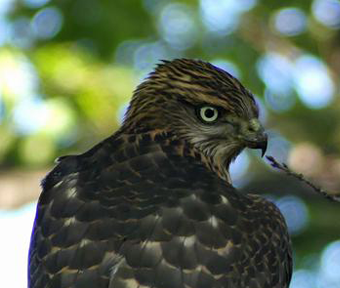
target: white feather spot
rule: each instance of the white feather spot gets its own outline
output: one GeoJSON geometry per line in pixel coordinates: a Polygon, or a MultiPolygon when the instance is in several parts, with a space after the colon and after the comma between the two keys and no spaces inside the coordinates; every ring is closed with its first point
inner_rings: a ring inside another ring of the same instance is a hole
{"type": "Polygon", "coordinates": [[[184,242],[184,246],[186,247],[190,247],[194,245],[196,241],[196,237],[195,235],[191,235],[193,236],[185,237],[184,242]]]}
{"type": "Polygon", "coordinates": [[[153,249],[157,248],[155,249],[159,248],[160,244],[159,242],[153,241],[146,241],[144,245],[145,245],[145,248],[149,249],[153,249]]]}
{"type": "Polygon", "coordinates": [[[141,285],[139,282],[132,278],[124,280],[124,287],[129,288],[137,288],[135,287],[142,288],[149,288],[150,286],[141,285]]]}
{"type": "Polygon", "coordinates": [[[225,247],[215,250],[220,256],[227,257],[232,251],[234,247],[234,244],[230,241],[228,241],[227,245],[225,247]]]}
{"type": "Polygon", "coordinates": [[[75,187],[73,187],[68,189],[65,191],[65,193],[67,198],[70,199],[75,198],[77,196],[77,192],[75,187]]]}
{"type": "Polygon", "coordinates": [[[58,183],[54,185],[54,188],[58,188],[60,186],[65,182],[63,181],[59,181],[58,183]]]}
{"type": "Polygon", "coordinates": [[[67,186],[72,187],[76,186],[76,184],[78,180],[78,175],[79,173],[77,172],[75,173],[73,173],[68,176],[65,180],[67,182],[67,186]]]}
{"type": "Polygon", "coordinates": [[[73,217],[75,216],[71,217],[65,220],[64,225],[67,226],[71,226],[72,225],[77,221],[75,217],[73,217]]]}
{"type": "Polygon", "coordinates": [[[211,223],[212,227],[217,228],[218,228],[218,220],[215,216],[211,216],[208,221],[211,223]]]}
{"type": "MultiPolygon", "coordinates": [[[[125,263],[125,261],[123,257],[111,252],[106,252],[104,258],[102,262],[104,267],[105,266],[112,267],[111,269],[110,276],[110,282],[114,280],[115,275],[120,267],[125,263]]],[[[111,287],[110,284],[109,287],[111,287]]]]}
{"type": "Polygon", "coordinates": [[[225,204],[229,204],[229,203],[228,199],[224,196],[221,196],[222,200],[222,203],[225,204]]]}
{"type": "Polygon", "coordinates": [[[82,239],[79,245],[80,249],[81,248],[92,242],[91,240],[84,238],[86,239],[82,239]]]}
{"type": "MultiPolygon", "coordinates": [[[[53,188],[57,188],[61,186],[62,185],[64,185],[70,189],[65,190],[67,191],[70,190],[75,189],[76,184],[78,179],[78,172],[65,176],[62,180],[55,184],[53,188]]],[[[71,193],[76,191],[72,191],[68,193],[71,193]]]]}

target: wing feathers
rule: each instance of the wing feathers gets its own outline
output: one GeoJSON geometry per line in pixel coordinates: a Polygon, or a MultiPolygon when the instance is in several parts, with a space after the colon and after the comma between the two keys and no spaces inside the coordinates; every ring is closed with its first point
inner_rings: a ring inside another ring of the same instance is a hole
{"type": "Polygon", "coordinates": [[[63,158],[46,178],[43,184],[43,192],[39,200],[36,219],[31,241],[29,272],[29,288],[57,287],[62,288],[74,287],[137,288],[240,287],[287,288],[291,273],[291,259],[287,257],[290,247],[283,218],[273,205],[264,200],[240,194],[205,168],[196,154],[178,147],[181,143],[174,144],[163,136],[153,141],[151,136],[134,138],[110,139],[82,155],[63,158]]]}

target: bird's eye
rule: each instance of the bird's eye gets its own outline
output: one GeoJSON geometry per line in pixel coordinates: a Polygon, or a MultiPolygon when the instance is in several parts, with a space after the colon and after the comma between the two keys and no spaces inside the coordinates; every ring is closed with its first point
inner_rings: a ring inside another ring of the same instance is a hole
{"type": "Polygon", "coordinates": [[[200,119],[206,123],[212,123],[216,121],[219,116],[219,112],[217,108],[210,106],[202,106],[204,107],[200,107],[198,112],[200,119]]]}

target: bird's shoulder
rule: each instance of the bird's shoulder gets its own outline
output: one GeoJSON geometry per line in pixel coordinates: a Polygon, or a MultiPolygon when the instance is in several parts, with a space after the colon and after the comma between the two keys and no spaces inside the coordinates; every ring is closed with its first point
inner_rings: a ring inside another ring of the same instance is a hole
{"type": "Polygon", "coordinates": [[[146,180],[154,184],[169,179],[184,177],[187,182],[204,174],[205,179],[210,180],[215,179],[216,175],[209,170],[201,154],[196,151],[186,142],[172,137],[171,133],[155,131],[136,134],[123,134],[117,133],[101,142],[83,154],[63,156],[57,159],[57,165],[46,176],[42,182],[43,191],[47,191],[52,190],[64,183],[69,183],[69,186],[76,184],[80,186],[88,185],[95,181],[98,185],[114,187],[119,183],[127,185],[132,184],[136,181],[140,182],[146,180]]]}

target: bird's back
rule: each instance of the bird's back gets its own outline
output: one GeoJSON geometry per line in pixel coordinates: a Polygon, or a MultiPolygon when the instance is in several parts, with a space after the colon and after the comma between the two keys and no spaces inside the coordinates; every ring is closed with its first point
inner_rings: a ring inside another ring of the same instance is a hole
{"type": "Polygon", "coordinates": [[[193,150],[185,142],[173,139],[171,135],[146,133],[139,135],[116,135],[103,142],[83,155],[64,158],[46,178],[43,184],[43,192],[39,200],[29,255],[29,288],[55,287],[102,288],[180,288],[184,287],[201,288],[213,287],[236,288],[288,288],[291,275],[290,245],[284,220],[275,206],[259,197],[242,195],[231,186],[219,178],[207,168],[201,155],[193,150]]]}

